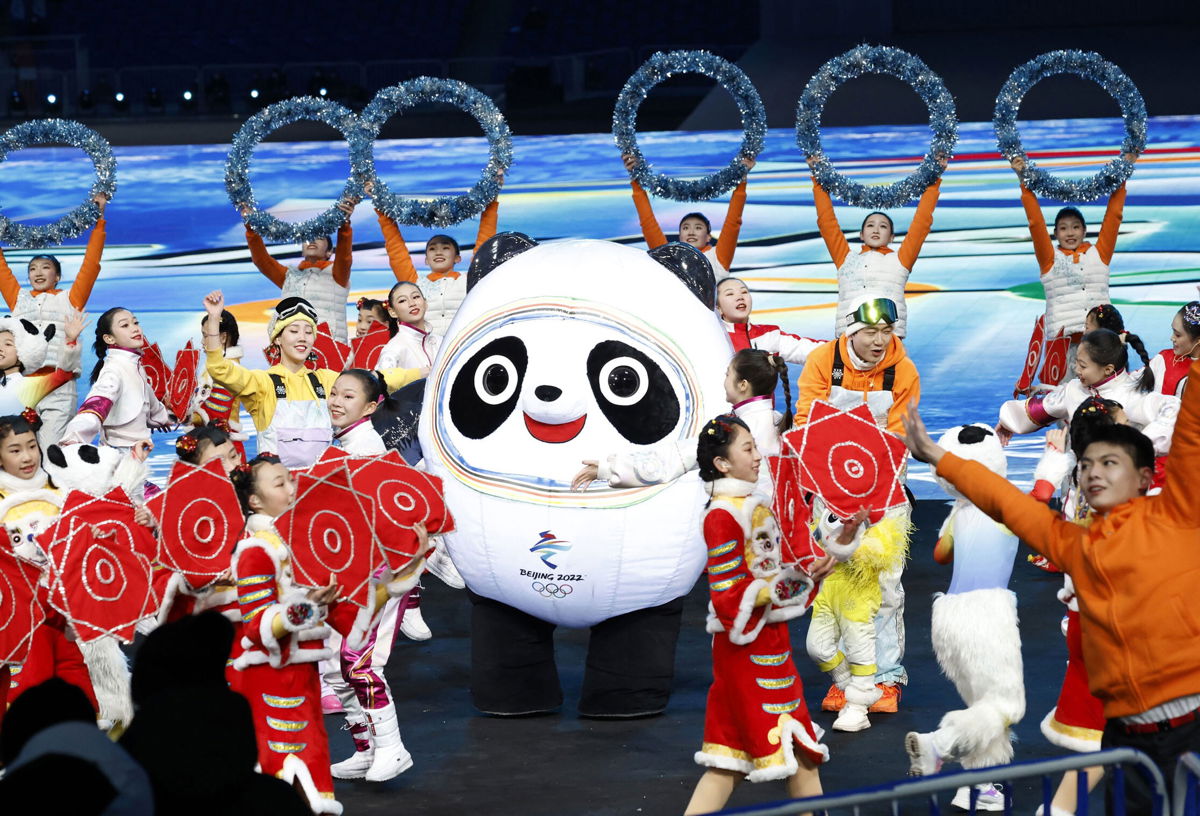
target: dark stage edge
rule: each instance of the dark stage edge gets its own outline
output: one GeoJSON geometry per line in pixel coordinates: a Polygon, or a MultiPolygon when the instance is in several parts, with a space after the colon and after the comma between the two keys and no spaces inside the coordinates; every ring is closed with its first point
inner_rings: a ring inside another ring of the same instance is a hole
{"type": "MultiPolygon", "coordinates": [[[[703,631],[708,592],[702,580],[687,597],[677,657],[675,691],[663,716],[633,721],[582,720],[576,713],[586,646],[586,631],[560,630],[557,641],[559,671],[565,692],[562,712],[534,718],[504,719],[481,716],[471,705],[469,695],[469,603],[465,595],[427,576],[422,610],[435,638],[422,644],[399,639],[386,673],[395,694],[404,741],[416,761],[414,767],[389,783],[339,782],[335,790],[348,816],[367,814],[490,814],[532,816],[571,814],[681,814],[703,769],[692,761],[702,736],[706,692],[711,679],[710,636],[703,631]]],[[[835,714],[818,711],[828,683],[804,652],[808,615],[792,625],[793,651],[813,720],[824,728],[832,759],[820,769],[825,792],[843,791],[901,779],[909,769],[902,738],[910,730],[933,730],[944,713],[962,705],[952,685],[939,673],[930,642],[930,611],[934,593],[946,589],[951,571],[932,562],[932,546],[949,504],[922,500],[916,510],[917,530],[905,579],[908,683],[897,714],[872,714],[872,728],[852,735],[830,730],[835,714]]],[[[1059,626],[1066,608],[1055,598],[1062,576],[1043,572],[1024,562],[1029,550],[1022,545],[1011,586],[1017,594],[1022,633],[1027,714],[1016,727],[1015,760],[1027,760],[1066,755],[1041,736],[1039,722],[1055,704],[1065,668],[1066,646],[1059,626]]],[[[739,785],[729,805],[734,808],[786,798],[783,782],[739,785]]],[[[347,757],[353,748],[340,716],[326,717],[334,762],[347,757]]],[[[1040,783],[1029,782],[1014,789],[1014,812],[1032,814],[1041,800],[1040,783]]],[[[909,802],[904,809],[915,813],[919,803],[909,802]]]]}

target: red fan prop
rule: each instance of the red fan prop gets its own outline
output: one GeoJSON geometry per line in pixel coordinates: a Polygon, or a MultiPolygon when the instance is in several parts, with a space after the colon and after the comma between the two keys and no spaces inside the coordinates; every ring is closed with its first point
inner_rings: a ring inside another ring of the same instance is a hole
{"type": "Polygon", "coordinates": [[[194,348],[189,340],[184,348],[177,353],[175,368],[168,382],[166,404],[168,408],[176,417],[186,421],[189,416],[189,409],[197,387],[200,352],[194,348]]]}
{"type": "Polygon", "coordinates": [[[202,467],[178,461],[173,465],[167,488],[147,502],[147,508],[158,519],[161,538],[160,563],[181,574],[191,587],[199,590],[231,566],[231,555],[244,527],[244,521],[237,495],[219,460],[213,460],[202,467]]]}
{"type": "Polygon", "coordinates": [[[899,478],[908,452],[900,438],[878,427],[865,403],[849,411],[842,411],[825,402],[815,401],[812,407],[807,425],[784,434],[781,441],[784,456],[794,456],[798,461],[799,489],[820,495],[828,509],[842,518],[850,518],[861,508],[868,508],[871,523],[878,522],[889,508],[903,505],[907,501],[899,478]]]}
{"type": "Polygon", "coordinates": [[[418,541],[412,527],[422,521],[431,534],[453,530],[453,520],[444,502],[440,479],[408,466],[395,450],[381,457],[352,458],[348,460],[352,486],[367,506],[371,528],[375,531],[389,567],[397,574],[405,572],[422,553],[418,552],[418,541]]]}
{"type": "Polygon", "coordinates": [[[312,587],[322,587],[334,580],[342,587],[342,597],[357,605],[366,607],[370,576],[384,561],[367,512],[351,484],[349,470],[343,465],[329,466],[318,475],[303,470],[297,476],[297,497],[293,506],[276,520],[275,527],[291,548],[293,573],[297,584],[312,587]]]}
{"type": "Polygon", "coordinates": [[[66,617],[81,641],[88,642],[105,635],[111,635],[125,642],[132,642],[139,621],[156,613],[160,601],[153,587],[151,560],[120,536],[118,527],[110,525],[106,530],[86,522],[77,515],[61,519],[42,534],[41,540],[49,555],[50,605],[66,617]]]}
{"type": "Polygon", "coordinates": [[[352,354],[349,363],[353,367],[371,370],[375,369],[383,349],[390,339],[386,323],[375,321],[364,336],[352,338],[351,342],[352,354]]]}
{"type": "MultiPolygon", "coordinates": [[[[37,598],[37,587],[41,572],[39,568],[17,557],[6,545],[0,544],[0,665],[23,663],[27,657],[34,630],[45,618],[45,612],[37,598]]],[[[4,529],[4,541],[11,540],[4,529]]]]}
{"type": "Polygon", "coordinates": [[[806,493],[800,485],[800,471],[799,460],[784,447],[784,455],[767,457],[775,489],[772,509],[780,528],[781,565],[799,564],[806,567],[812,561],[825,555],[823,549],[813,541],[809,525],[811,517],[811,499],[805,501],[806,493]]]}
{"type": "Polygon", "coordinates": [[[165,401],[171,376],[171,372],[165,361],[157,344],[150,344],[145,347],[142,358],[142,364],[149,382],[156,397],[161,401],[165,401]]]}
{"type": "Polygon", "coordinates": [[[309,367],[315,369],[325,368],[340,372],[345,370],[351,353],[351,347],[334,339],[327,323],[322,322],[317,328],[316,338],[313,345],[313,355],[315,360],[309,360],[309,367]]]}
{"type": "Polygon", "coordinates": [[[66,521],[88,524],[97,528],[100,534],[114,537],[123,548],[136,551],[151,562],[159,559],[159,542],[148,529],[134,521],[134,507],[123,489],[116,487],[100,498],[78,490],[72,490],[68,495],[55,526],[66,521]]]}

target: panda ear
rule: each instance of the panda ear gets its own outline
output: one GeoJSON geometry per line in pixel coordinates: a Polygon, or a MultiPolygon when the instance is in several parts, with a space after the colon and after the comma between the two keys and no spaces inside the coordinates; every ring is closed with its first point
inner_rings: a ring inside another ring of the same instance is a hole
{"type": "Polygon", "coordinates": [[[688,244],[680,242],[671,242],[648,251],[649,256],[670,271],[710,310],[715,309],[715,283],[713,270],[708,260],[703,253],[688,244]]]}
{"type": "Polygon", "coordinates": [[[56,333],[56,326],[53,324],[49,324],[43,332],[45,340],[48,342],[52,340],[56,333]]]}
{"type": "Polygon", "coordinates": [[[47,450],[47,457],[52,464],[58,467],[65,468],[68,464],[61,448],[56,444],[51,444],[47,450]]]}
{"type": "Polygon", "coordinates": [[[481,280],[495,268],[519,254],[537,245],[537,242],[520,232],[504,232],[496,235],[475,249],[467,275],[467,290],[470,291],[481,280]]]}
{"type": "Polygon", "coordinates": [[[84,444],[79,446],[79,455],[81,460],[88,464],[94,465],[99,464],[100,460],[99,452],[98,448],[89,444],[84,444]]]}
{"type": "Polygon", "coordinates": [[[23,329],[29,334],[35,336],[39,334],[37,327],[33,323],[21,317],[20,322],[23,329]]]}

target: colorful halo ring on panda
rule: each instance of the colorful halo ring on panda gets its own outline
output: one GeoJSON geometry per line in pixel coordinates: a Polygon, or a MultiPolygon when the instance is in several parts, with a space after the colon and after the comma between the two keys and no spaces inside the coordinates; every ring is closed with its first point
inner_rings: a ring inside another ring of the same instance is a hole
{"type": "MultiPolygon", "coordinates": [[[[510,467],[503,470],[468,460],[454,440],[457,435],[473,440],[494,433],[511,414],[522,412],[519,403],[525,374],[522,348],[512,343],[502,346],[486,340],[501,328],[506,336],[516,330],[536,344],[539,331],[550,341],[565,319],[593,326],[599,344],[620,342],[622,347],[606,346],[607,360],[589,354],[589,368],[595,368],[591,389],[616,406],[629,408],[645,396],[657,374],[681,384],[673,412],[655,411],[660,427],[642,427],[658,441],[696,436],[706,420],[690,396],[703,390],[697,372],[687,363],[688,351],[677,339],[615,307],[573,298],[548,296],[515,300],[481,314],[455,331],[440,351],[427,388],[427,400],[431,399],[432,437],[438,459],[455,479],[482,493],[515,501],[565,507],[627,507],[647,500],[670,485],[664,484],[583,492],[571,490],[572,470],[565,467],[558,473],[542,473],[539,468],[510,467]],[[629,364],[642,379],[630,394],[603,394],[603,386],[615,365],[629,364]],[[478,428],[458,427],[456,417],[469,416],[473,422],[491,408],[501,422],[478,428]],[[459,406],[477,397],[484,411],[463,412],[459,406]],[[600,339],[615,333],[622,335],[628,342],[600,339]]],[[[552,438],[548,425],[526,415],[522,420],[528,434],[547,442],[571,441],[587,423],[574,418],[569,439],[552,438]]],[[[612,439],[606,444],[623,449],[631,444],[628,440],[612,439]]]]}
{"type": "Polygon", "coordinates": [[[100,209],[92,199],[99,193],[111,198],[116,188],[116,161],[109,143],[95,131],[76,121],[51,118],[23,122],[11,128],[0,137],[0,162],[4,161],[10,152],[29,147],[64,144],[82,150],[92,162],[95,170],[95,179],[84,202],[53,223],[37,226],[18,224],[0,213],[0,240],[13,246],[32,249],[58,245],[92,227],[101,217],[100,209]]]}
{"type": "Polygon", "coordinates": [[[958,121],[953,98],[940,77],[915,55],[894,47],[860,45],[826,62],[808,82],[797,104],[796,125],[796,143],[807,158],[814,158],[813,177],[831,196],[854,206],[869,209],[886,209],[899,206],[916,199],[942,175],[939,156],[951,157],[958,138],[958,121]],[[852,181],[833,167],[823,150],[820,129],[821,119],[828,97],[846,81],[870,73],[890,75],[909,84],[927,106],[932,137],[929,148],[920,165],[907,178],[886,186],[868,186],[852,181]]]}
{"type": "MultiPolygon", "coordinates": [[[[1121,149],[1122,154],[1143,152],[1147,136],[1147,112],[1143,98],[1134,82],[1117,67],[1097,53],[1074,50],[1057,50],[1040,55],[1016,68],[1002,87],[996,99],[993,121],[999,151],[1008,161],[1025,156],[1016,123],[1019,108],[1024,97],[1037,82],[1054,75],[1072,73],[1097,83],[1116,100],[1121,110],[1126,134],[1121,149]]],[[[1089,178],[1078,180],[1054,177],[1026,157],[1026,167],[1021,175],[1022,183],[1037,196],[1072,202],[1090,201],[1110,195],[1132,175],[1134,164],[1119,156],[1089,178]]]]}
{"type": "Polygon", "coordinates": [[[337,206],[342,201],[359,201],[363,195],[365,182],[372,177],[370,134],[363,129],[357,116],[347,108],[331,100],[314,97],[295,97],[272,104],[247,119],[234,136],[225,169],[226,191],[235,207],[249,206],[250,212],[245,217],[246,225],[260,235],[274,241],[302,241],[335,233],[347,217],[337,206]],[[299,223],[286,222],[258,208],[249,176],[250,165],[255,149],[264,138],[279,128],[300,121],[318,121],[342,133],[348,145],[351,171],[337,202],[315,217],[299,223]]]}
{"type": "Polygon", "coordinates": [[[489,158],[474,186],[464,194],[426,199],[400,197],[391,191],[382,178],[374,177],[373,203],[378,210],[401,224],[428,227],[446,227],[479,215],[500,193],[503,174],[511,165],[513,153],[511,133],[503,115],[492,99],[478,89],[457,80],[428,77],[418,77],[380,90],[361,114],[361,121],[373,142],[386,121],[392,116],[423,103],[445,103],[453,105],[477,120],[488,142],[489,158]]]}
{"type": "Polygon", "coordinates": [[[747,171],[742,159],[753,159],[763,150],[766,127],[766,113],[758,91],[745,73],[734,64],[704,50],[682,50],[669,52],[656,52],[627,80],[618,97],[613,115],[613,138],[622,155],[631,154],[636,161],[630,175],[639,185],[656,196],[683,202],[707,201],[733,189],[746,177],[747,171]],[[726,167],[715,173],[691,181],[676,179],[662,173],[654,173],[637,143],[636,124],[638,110],[650,91],[657,85],[677,73],[698,73],[714,79],[734,100],[740,113],[743,129],[743,138],[737,154],[726,167]]]}

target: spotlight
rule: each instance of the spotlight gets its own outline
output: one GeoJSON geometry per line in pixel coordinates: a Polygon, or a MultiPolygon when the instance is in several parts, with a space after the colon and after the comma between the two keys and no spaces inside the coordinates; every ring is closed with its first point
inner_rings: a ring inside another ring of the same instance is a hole
{"type": "Polygon", "coordinates": [[[181,106],[184,111],[194,111],[197,105],[197,91],[193,88],[187,88],[182,93],[182,102],[181,106]]]}
{"type": "Polygon", "coordinates": [[[91,90],[86,88],[81,91],[78,100],[79,108],[84,111],[91,111],[95,106],[95,99],[91,90]]]}
{"type": "Polygon", "coordinates": [[[328,96],[328,90],[324,87],[320,87],[318,90],[318,95],[323,98],[328,96]]]}
{"type": "Polygon", "coordinates": [[[249,93],[249,97],[254,100],[259,99],[260,95],[260,91],[256,88],[252,88],[249,93]]]}
{"type": "Polygon", "coordinates": [[[62,107],[61,101],[57,95],[53,93],[48,93],[45,98],[47,112],[57,113],[61,111],[62,107]]]}

